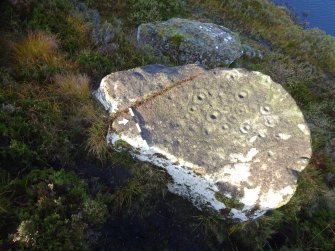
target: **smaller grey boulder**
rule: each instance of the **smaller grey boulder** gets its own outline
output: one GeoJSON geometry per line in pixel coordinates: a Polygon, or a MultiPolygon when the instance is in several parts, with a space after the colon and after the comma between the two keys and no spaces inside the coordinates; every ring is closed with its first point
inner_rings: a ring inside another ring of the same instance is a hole
{"type": "Polygon", "coordinates": [[[180,64],[197,63],[210,68],[221,66],[229,65],[237,59],[243,54],[243,49],[240,41],[236,34],[224,27],[213,23],[203,23],[199,21],[178,18],[174,18],[167,21],[142,24],[138,27],[137,36],[137,41],[140,47],[150,45],[159,53],[170,58],[175,63],[180,64]]]}
{"type": "Polygon", "coordinates": [[[115,35],[114,29],[112,25],[110,23],[106,22],[101,24],[100,24],[93,27],[91,33],[91,38],[93,42],[97,45],[106,45],[111,42],[115,35]]]}

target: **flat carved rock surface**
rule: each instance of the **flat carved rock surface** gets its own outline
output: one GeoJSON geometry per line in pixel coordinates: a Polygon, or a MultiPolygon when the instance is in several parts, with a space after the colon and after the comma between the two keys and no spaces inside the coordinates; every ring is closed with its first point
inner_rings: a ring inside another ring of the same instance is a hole
{"type": "MultiPolygon", "coordinates": [[[[257,218],[268,210],[279,207],[287,203],[296,190],[297,173],[305,168],[311,155],[310,134],[301,112],[293,99],[280,85],[273,82],[271,78],[258,72],[249,72],[245,70],[216,68],[206,71],[191,79],[166,90],[158,95],[153,95],[137,106],[130,107],[117,115],[111,127],[107,138],[108,142],[116,147],[126,144],[131,153],[138,159],[150,162],[167,170],[175,182],[169,185],[170,191],[190,199],[199,208],[210,207],[225,217],[242,220],[257,218]]],[[[118,83],[126,86],[132,83],[118,83]]]]}
{"type": "Polygon", "coordinates": [[[205,71],[202,67],[192,64],[175,67],[164,67],[166,66],[155,64],[157,65],[149,65],[128,70],[127,71],[115,72],[103,78],[99,88],[94,94],[97,98],[109,112],[114,113],[117,111],[125,109],[155,92],[158,92],[175,84],[197,76],[205,71]]]}

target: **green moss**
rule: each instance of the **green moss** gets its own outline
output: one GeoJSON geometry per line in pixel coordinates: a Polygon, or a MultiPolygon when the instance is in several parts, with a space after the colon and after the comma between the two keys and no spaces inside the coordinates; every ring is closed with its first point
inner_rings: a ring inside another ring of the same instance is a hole
{"type": "Polygon", "coordinates": [[[215,193],[215,198],[219,201],[223,203],[224,203],[227,208],[235,208],[241,210],[243,209],[244,205],[242,202],[241,204],[237,198],[229,198],[226,196],[225,196],[218,192],[215,193]]]}
{"type": "Polygon", "coordinates": [[[184,42],[184,38],[185,39],[183,34],[177,33],[172,34],[169,38],[169,40],[172,44],[174,46],[177,48],[179,48],[182,42],[184,42]]]}
{"type": "Polygon", "coordinates": [[[123,140],[120,139],[118,140],[114,143],[114,146],[117,148],[121,148],[127,150],[131,150],[132,148],[132,146],[130,144],[123,140]]]}
{"type": "Polygon", "coordinates": [[[114,71],[115,67],[113,63],[113,59],[112,58],[97,51],[87,50],[81,50],[74,58],[78,63],[81,70],[90,76],[91,76],[94,81],[99,82],[105,75],[109,74],[114,71]]]}

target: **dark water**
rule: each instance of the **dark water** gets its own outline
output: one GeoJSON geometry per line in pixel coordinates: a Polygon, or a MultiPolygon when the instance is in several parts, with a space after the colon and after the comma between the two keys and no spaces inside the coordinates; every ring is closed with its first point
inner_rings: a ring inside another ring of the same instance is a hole
{"type": "Polygon", "coordinates": [[[335,36],[335,0],[272,0],[274,3],[288,7],[296,16],[299,23],[307,22],[307,28],[312,28],[317,27],[324,31],[330,35],[335,36]]]}

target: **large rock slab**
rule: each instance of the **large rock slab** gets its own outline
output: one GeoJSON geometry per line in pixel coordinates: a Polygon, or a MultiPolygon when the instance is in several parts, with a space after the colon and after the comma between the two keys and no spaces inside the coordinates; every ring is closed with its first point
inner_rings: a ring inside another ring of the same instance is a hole
{"type": "MultiPolygon", "coordinates": [[[[152,163],[163,168],[171,175],[173,182],[169,186],[170,191],[189,199],[199,208],[210,208],[218,212],[223,216],[244,221],[259,217],[268,210],[280,207],[288,202],[296,190],[297,174],[305,168],[311,155],[310,133],[302,114],[292,97],[278,84],[259,72],[251,72],[241,69],[228,69],[218,68],[206,71],[195,66],[186,66],[179,69],[196,69],[196,74],[192,71],[183,75],[184,81],[177,82],[173,85],[158,92],[151,87],[145,98],[133,104],[124,98],[124,105],[127,109],[117,110],[107,137],[108,143],[116,148],[123,147],[129,150],[133,156],[140,160],[152,163]]],[[[109,82],[109,93],[105,93],[106,98],[102,103],[114,102],[115,98],[120,100],[118,90],[128,90],[128,96],[139,98],[140,88],[144,87],[131,70],[128,78],[115,79],[109,82]]],[[[153,80],[156,73],[148,73],[147,78],[153,80]]],[[[119,76],[127,75],[127,72],[119,72],[119,76]]],[[[171,68],[162,68],[165,72],[169,72],[171,68]]]]}
{"type": "Polygon", "coordinates": [[[150,45],[163,55],[169,56],[171,60],[179,64],[197,63],[205,66],[211,68],[230,64],[242,55],[243,51],[242,46],[236,34],[224,27],[213,23],[204,23],[194,20],[182,19],[178,18],[174,18],[167,21],[142,24],[138,27],[137,36],[138,44],[143,47],[150,45]]]}

